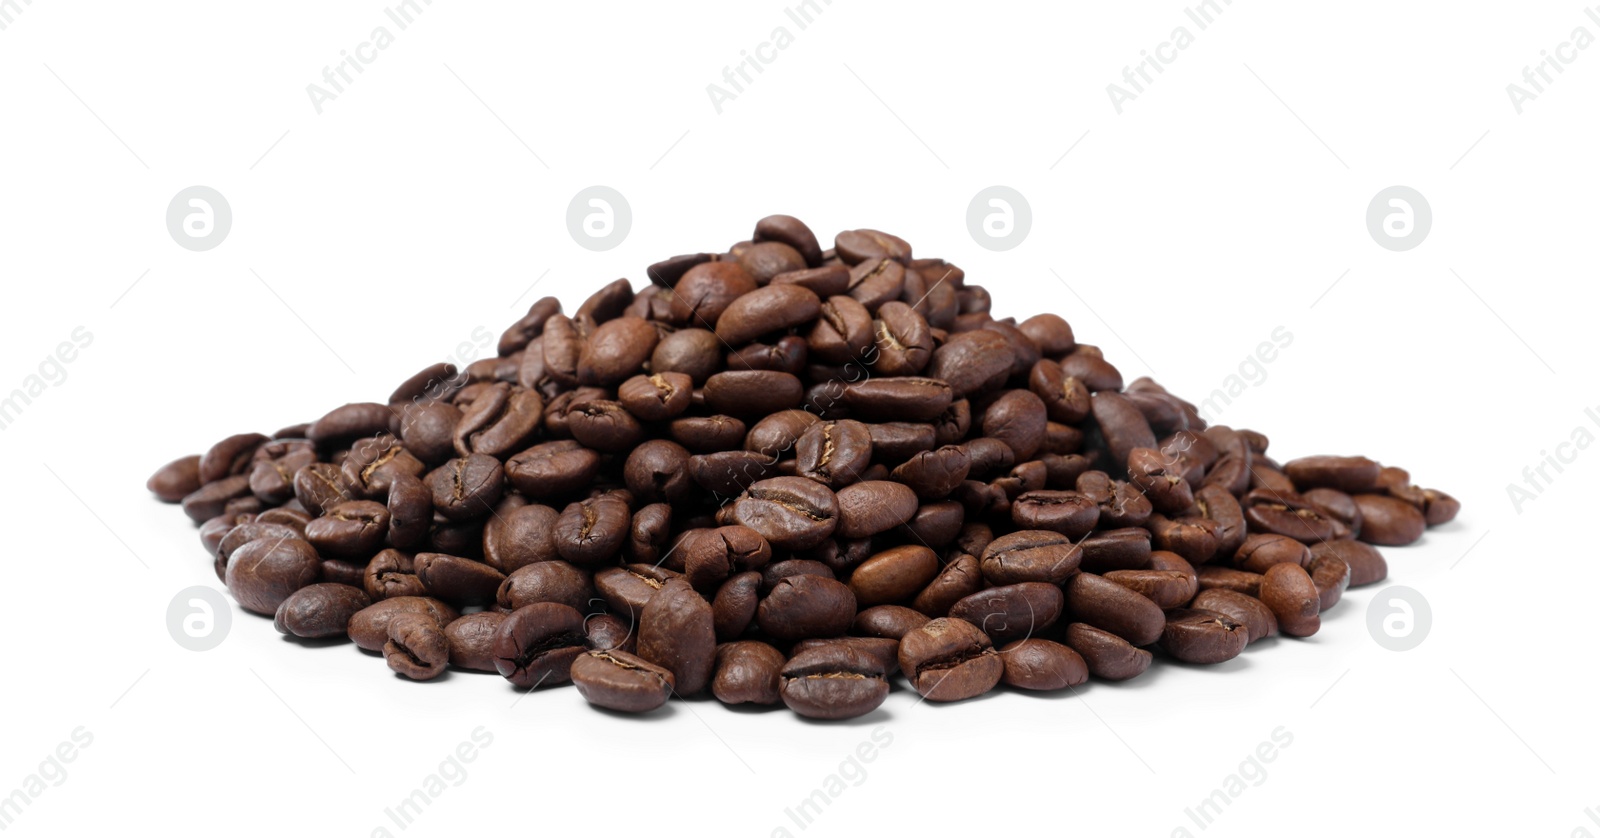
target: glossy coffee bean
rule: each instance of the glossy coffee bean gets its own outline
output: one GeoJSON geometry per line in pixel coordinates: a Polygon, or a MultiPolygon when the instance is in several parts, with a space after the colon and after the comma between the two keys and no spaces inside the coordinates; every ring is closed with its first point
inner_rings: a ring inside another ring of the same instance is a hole
{"type": "Polygon", "coordinates": [[[1302,637],[1314,635],[1320,627],[1320,595],[1312,579],[1305,569],[1296,564],[1286,563],[1272,566],[1262,577],[1259,599],[1276,615],[1281,632],[1289,636],[1302,637]]]}
{"type": "Polygon", "coordinates": [[[1304,544],[1287,536],[1257,533],[1247,537],[1233,556],[1233,565],[1239,569],[1256,573],[1263,573],[1274,564],[1287,562],[1308,568],[1312,559],[1311,550],[1304,544]]]}
{"type": "Polygon", "coordinates": [[[947,616],[952,606],[966,597],[978,592],[984,584],[979,561],[973,555],[962,553],[947,562],[932,581],[919,592],[911,603],[911,607],[931,617],[947,616]]]}
{"type": "Polygon", "coordinates": [[[638,656],[670,671],[675,678],[675,688],[680,695],[691,696],[699,693],[709,684],[715,661],[716,636],[711,605],[683,579],[671,579],[649,601],[640,614],[637,647],[638,656]]]}
{"type": "Polygon", "coordinates": [[[1332,555],[1325,555],[1319,558],[1313,559],[1307,569],[1310,574],[1319,594],[1320,610],[1326,611],[1338,602],[1350,582],[1351,574],[1350,567],[1339,557],[1332,555]]]}
{"type": "Polygon", "coordinates": [[[154,473],[148,480],[146,486],[157,498],[166,503],[176,503],[200,488],[203,483],[200,477],[199,465],[200,459],[199,455],[190,455],[170,462],[154,473]]]}
{"type": "Polygon", "coordinates": [[[811,575],[798,575],[779,579],[761,601],[757,611],[757,623],[761,630],[779,641],[788,642],[809,638],[842,636],[849,630],[856,614],[856,599],[848,586],[834,579],[811,575]]]}
{"type": "Polygon", "coordinates": [[[418,613],[404,613],[395,616],[388,624],[388,638],[382,650],[389,668],[413,680],[429,680],[443,673],[449,661],[449,643],[440,625],[429,616],[418,613]]]}
{"type": "Polygon", "coordinates": [[[1055,624],[1063,612],[1065,600],[1061,587],[1043,582],[1022,582],[1014,584],[983,589],[961,599],[950,607],[948,616],[957,618],[977,627],[998,644],[1035,635],[1055,624]]]}
{"type": "Polygon", "coordinates": [[[1087,664],[1081,655],[1066,645],[1042,638],[1030,638],[1006,644],[999,652],[1004,668],[1001,682],[1016,688],[1037,691],[1054,691],[1081,685],[1088,680],[1089,672],[1087,664]]]}
{"type": "Polygon", "coordinates": [[[572,663],[569,671],[570,679],[587,702],[595,706],[617,711],[639,713],[651,711],[663,705],[673,693],[675,682],[672,672],[635,655],[616,650],[595,650],[579,655],[572,663]]]}
{"type": "Polygon", "coordinates": [[[1068,581],[1065,587],[1067,606],[1074,619],[1114,633],[1136,646],[1145,646],[1155,642],[1160,637],[1164,624],[1162,609],[1148,598],[1128,588],[1094,574],[1080,573],[1068,581]]]}
{"type": "Polygon", "coordinates": [[[378,601],[354,614],[348,622],[347,632],[351,640],[359,647],[368,651],[380,651],[388,640],[388,625],[398,615],[413,613],[425,615],[440,625],[446,625],[461,616],[456,610],[444,602],[432,598],[404,596],[378,601]]]}
{"type": "Polygon", "coordinates": [[[717,647],[711,691],[721,703],[732,705],[739,704],[774,705],[780,701],[781,673],[786,662],[784,655],[771,645],[760,641],[749,640],[725,643],[717,647]]]}
{"type": "Polygon", "coordinates": [[[984,550],[979,564],[985,580],[991,585],[1002,586],[1023,582],[1045,582],[1060,585],[1077,572],[1083,557],[1083,550],[1069,537],[1050,530],[1023,530],[994,539],[984,550]]]}
{"type": "Polygon", "coordinates": [[[777,550],[801,550],[814,547],[833,534],[839,523],[840,507],[833,491],[815,481],[800,477],[776,477],[755,482],[730,506],[732,521],[756,531],[777,550]]]}
{"type": "Polygon", "coordinates": [[[915,690],[929,701],[956,701],[974,697],[992,690],[1003,675],[1004,665],[989,636],[972,624],[958,618],[948,617],[933,620],[902,638],[899,649],[899,666],[915,690]]]}
{"type": "Polygon", "coordinates": [[[909,521],[918,508],[918,501],[914,492],[905,484],[884,480],[867,480],[847,486],[834,493],[838,511],[838,525],[836,531],[840,537],[849,539],[869,537],[892,529],[909,521]]]}
{"type": "Polygon", "coordinates": [[[1249,642],[1249,629],[1225,614],[1194,609],[1180,608],[1167,612],[1166,624],[1160,638],[1161,648],[1176,659],[1187,663],[1206,664],[1220,663],[1238,656],[1249,642]]]}
{"type": "Polygon", "coordinates": [[[908,607],[895,605],[878,605],[861,610],[856,616],[851,629],[859,635],[874,638],[886,638],[898,640],[908,633],[927,623],[931,618],[927,615],[908,607]]]}
{"type": "Polygon", "coordinates": [[[1350,586],[1357,587],[1381,581],[1387,577],[1387,562],[1377,549],[1363,542],[1347,539],[1319,543],[1311,546],[1312,565],[1319,559],[1329,556],[1336,557],[1345,562],[1350,571],[1350,586]]]}
{"type": "Polygon", "coordinates": [[[857,717],[867,714],[882,704],[890,689],[882,660],[854,647],[842,644],[829,644],[797,653],[781,669],[779,692],[786,706],[799,715],[809,718],[832,720],[857,717]]]}
{"type": "Polygon", "coordinates": [[[499,588],[508,577],[489,565],[470,559],[438,553],[417,553],[413,561],[414,571],[429,595],[459,606],[486,605],[494,602],[499,588]]]}
{"type": "Polygon", "coordinates": [[[274,615],[283,601],[296,591],[318,580],[322,563],[313,547],[301,539],[268,537],[251,541],[235,550],[228,562],[225,575],[227,588],[244,609],[260,614],[274,615]]]}
{"type": "Polygon", "coordinates": [[[551,602],[541,602],[524,606],[511,612],[497,630],[493,650],[497,671],[516,687],[526,689],[562,684],[570,680],[570,668],[574,660],[586,651],[587,637],[583,627],[583,615],[574,608],[551,602]]]}
{"type": "Polygon", "coordinates": [[[279,606],[274,615],[274,627],[281,633],[299,638],[314,639],[346,636],[349,620],[359,611],[371,604],[369,597],[359,588],[338,583],[317,583],[299,589],[285,599],[279,606]]]}
{"type": "Polygon", "coordinates": [[[1382,546],[1401,546],[1413,543],[1421,537],[1427,525],[1426,518],[1417,507],[1393,496],[1372,494],[1357,494],[1352,499],[1360,511],[1362,523],[1359,537],[1361,541],[1382,546]]]}
{"type": "Polygon", "coordinates": [[[1114,681],[1126,680],[1138,676],[1148,669],[1153,659],[1151,652],[1135,647],[1120,636],[1084,623],[1072,623],[1067,626],[1064,640],[1065,644],[1081,655],[1085,661],[1091,674],[1098,678],[1114,681]]]}
{"type": "Polygon", "coordinates": [[[485,611],[461,616],[446,625],[444,631],[448,643],[449,663],[456,668],[493,673],[497,671],[493,647],[496,634],[508,615],[497,611],[485,611]]]}
{"type": "Polygon", "coordinates": [[[1249,643],[1278,634],[1278,625],[1276,617],[1266,605],[1256,598],[1226,589],[1217,588],[1203,591],[1193,599],[1191,607],[1197,609],[1224,615],[1245,627],[1249,643]]]}
{"type": "Polygon", "coordinates": [[[496,592],[496,603],[502,607],[513,611],[538,602],[551,602],[563,604],[575,610],[587,611],[596,594],[591,575],[564,561],[554,560],[527,565],[505,577],[496,592]]]}

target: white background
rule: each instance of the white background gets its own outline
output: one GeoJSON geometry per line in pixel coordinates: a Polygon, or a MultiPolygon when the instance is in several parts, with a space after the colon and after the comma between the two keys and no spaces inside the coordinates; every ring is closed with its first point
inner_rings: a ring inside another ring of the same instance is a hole
{"type": "Polygon", "coordinates": [[[18,3],[0,37],[0,265],[6,297],[0,394],[20,385],[80,325],[94,340],[0,436],[6,516],[3,795],[82,725],[94,740],[7,830],[37,836],[152,829],[165,834],[368,835],[396,805],[481,725],[493,741],[404,833],[460,834],[465,826],[568,835],[577,829],[708,834],[1173,834],[1574,834],[1600,800],[1594,756],[1592,485],[1600,452],[1581,451],[1536,499],[1514,508],[1506,489],[1600,410],[1594,375],[1595,107],[1600,48],[1585,49],[1519,116],[1505,88],[1589,20],[1579,4],[1237,3],[1201,32],[1177,4],[889,4],[836,0],[801,32],[781,4],[433,4],[318,115],[305,88],[388,21],[380,4],[18,3]],[[480,325],[496,335],[537,296],[554,293],[572,310],[593,288],[673,253],[727,247],[773,211],[800,215],[822,234],[864,225],[894,231],[991,289],[999,316],[1057,311],[1132,378],[1145,373],[1198,401],[1281,325],[1295,340],[1217,420],[1268,432],[1275,456],[1364,452],[1461,498],[1462,516],[1410,548],[1387,550],[1392,576],[1432,603],[1432,631],[1414,652],[1387,652],[1367,633],[1366,608],[1382,585],[1349,593],[1313,639],[1266,641],[1222,667],[1157,666],[1139,680],[1045,698],[1005,692],[956,706],[920,705],[902,683],[879,712],[853,723],[821,725],[696,700],[642,720],[593,713],[570,688],[519,697],[500,677],[460,673],[418,686],[348,645],[301,649],[243,611],[218,649],[190,653],[169,638],[164,614],[178,590],[218,584],[190,523],[142,488],[152,469],[230,433],[304,422],[345,401],[380,399],[413,370],[451,355],[480,325]],[[167,202],[195,183],[219,189],[234,211],[230,236],[207,253],[178,248],[164,226],[167,202]],[[633,209],[627,241],[603,254],[580,249],[565,229],[568,200],[595,183],[619,189],[633,209]],[[1407,253],[1379,248],[1364,226],[1368,201],[1395,183],[1417,188],[1433,207],[1432,233],[1407,253]],[[1032,206],[1032,233],[1009,252],[981,249],[965,229],[967,202],[994,183],[1018,189],[1032,206]],[[1186,816],[1280,726],[1294,739],[1205,831],[1186,816]],[[1195,41],[1119,116],[1105,89],[1182,24],[1195,41]],[[876,731],[893,739],[805,830],[786,816],[876,731]],[[719,115],[705,89],[782,24],[795,40],[719,115]]]}

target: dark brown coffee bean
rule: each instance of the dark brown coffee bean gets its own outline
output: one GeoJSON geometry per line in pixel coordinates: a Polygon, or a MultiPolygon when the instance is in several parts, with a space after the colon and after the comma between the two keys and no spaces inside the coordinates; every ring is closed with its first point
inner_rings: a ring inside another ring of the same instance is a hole
{"type": "Polygon", "coordinates": [[[346,501],[329,506],[322,516],[310,522],[306,527],[305,537],[320,554],[333,557],[365,558],[374,554],[381,546],[388,531],[390,516],[385,505],[369,501],[346,501]]]}
{"type": "Polygon", "coordinates": [[[963,553],[949,561],[938,574],[912,601],[913,608],[932,617],[947,616],[956,603],[980,590],[983,582],[978,560],[973,556],[963,553]]]}
{"type": "MultiPolygon", "coordinates": [[[[1296,495],[1283,493],[1270,489],[1253,489],[1241,498],[1241,504],[1252,531],[1285,535],[1307,544],[1343,537],[1342,526],[1296,495]]],[[[1364,514],[1363,530],[1367,527],[1364,514]]]]}
{"type": "Polygon", "coordinates": [[[878,605],[861,611],[857,614],[851,629],[858,634],[866,637],[898,640],[908,633],[927,623],[931,618],[927,615],[908,607],[893,605],[878,605]]]}
{"type": "Polygon", "coordinates": [[[199,489],[205,483],[200,477],[199,463],[201,459],[199,455],[190,455],[170,462],[154,473],[147,481],[147,489],[163,502],[175,503],[199,489]]]}
{"type": "Polygon", "coordinates": [[[493,604],[498,589],[508,577],[489,565],[469,559],[437,553],[419,553],[414,558],[413,563],[416,574],[430,595],[459,606],[493,604]]]}
{"type": "Polygon", "coordinates": [[[1225,615],[1246,628],[1249,643],[1279,634],[1276,616],[1260,600],[1235,591],[1219,588],[1202,591],[1195,597],[1191,607],[1201,610],[1225,615]]]}
{"type": "MultiPolygon", "coordinates": [[[[1427,525],[1425,516],[1413,505],[1393,496],[1373,494],[1357,494],[1352,499],[1360,511],[1362,521],[1359,539],[1370,544],[1385,546],[1401,546],[1413,543],[1421,537],[1427,525]]],[[[1323,540],[1335,540],[1330,537],[1323,540]]]]}
{"type": "Polygon", "coordinates": [[[999,388],[1009,375],[1013,360],[1012,348],[1005,338],[996,332],[981,329],[954,335],[936,350],[924,375],[946,381],[951,386],[954,398],[961,398],[999,388]]]}
{"type": "Polygon", "coordinates": [[[1094,529],[1100,518],[1100,507],[1089,497],[1076,491],[1058,490],[1026,491],[1017,496],[1012,504],[1011,515],[1013,522],[1023,530],[1048,530],[1075,540],[1087,535],[1094,529]]]}
{"type": "Polygon", "coordinates": [[[1197,593],[1198,586],[1197,579],[1192,571],[1146,569],[1142,570],[1116,570],[1105,573],[1104,578],[1142,595],[1164,610],[1169,610],[1189,603],[1197,593]]]}
{"type": "Polygon", "coordinates": [[[779,691],[784,702],[791,710],[804,717],[829,720],[858,717],[867,714],[882,704],[889,691],[885,668],[881,660],[866,652],[846,644],[827,644],[798,653],[782,667],[779,691]]]}
{"type": "Polygon", "coordinates": [[[1325,516],[1343,524],[1353,536],[1359,532],[1361,527],[1361,516],[1360,509],[1351,496],[1339,490],[1326,488],[1312,488],[1300,496],[1325,516]]]}
{"type": "Polygon", "coordinates": [[[1082,560],[1083,551],[1071,538],[1056,532],[1045,530],[1022,530],[995,539],[983,551],[980,566],[984,578],[990,585],[1003,586],[1023,582],[1046,582],[1059,586],[1077,571],[1082,560]]]}
{"type": "Polygon", "coordinates": [[[314,548],[307,542],[296,538],[266,537],[245,544],[234,551],[228,562],[225,575],[227,588],[244,609],[260,614],[273,615],[284,600],[296,591],[318,580],[321,562],[314,548]]]}
{"type": "Polygon", "coordinates": [[[228,437],[213,445],[200,459],[197,465],[199,481],[204,484],[247,473],[258,448],[269,439],[260,433],[243,433],[228,437]]]}
{"type": "Polygon", "coordinates": [[[707,329],[714,329],[722,313],[739,297],[758,288],[755,279],[736,262],[717,261],[703,263],[690,268],[676,284],[672,291],[671,315],[678,324],[707,329]]]}
{"type": "Polygon", "coordinates": [[[1255,597],[1259,595],[1263,574],[1215,566],[1202,566],[1196,568],[1198,586],[1201,591],[1217,588],[1233,591],[1255,597]]]}
{"type": "Polygon", "coordinates": [[[922,423],[900,422],[885,422],[867,425],[874,455],[878,460],[889,463],[903,462],[918,453],[933,448],[936,443],[936,433],[933,425],[922,423]]]}
{"type": "Polygon", "coordinates": [[[441,626],[429,616],[417,613],[403,613],[395,616],[388,624],[388,638],[382,650],[388,665],[392,670],[413,680],[429,680],[442,674],[449,661],[449,643],[441,626]]]}
{"type": "Polygon", "coordinates": [[[586,651],[587,636],[584,631],[582,614],[573,608],[553,602],[540,602],[517,608],[501,623],[496,633],[493,649],[497,671],[516,687],[526,689],[562,684],[570,681],[570,669],[574,660],[586,651]]]}
{"type": "MultiPolygon", "coordinates": [[[[531,340],[542,334],[545,321],[551,316],[560,312],[561,308],[560,302],[555,297],[543,297],[530,306],[528,312],[502,334],[497,344],[497,355],[508,356],[526,347],[531,340]]],[[[453,365],[437,365],[448,369],[448,373],[441,369],[426,378],[424,374],[436,369],[431,367],[419,374],[395,391],[397,396],[425,390],[425,385],[420,387],[410,386],[416,379],[430,380],[433,375],[442,375],[447,378],[456,374],[453,365]]],[[[390,403],[411,398],[401,399],[391,396],[390,403]]]]}
{"type": "Polygon", "coordinates": [[[1186,515],[1171,519],[1159,514],[1152,514],[1147,523],[1153,548],[1175,553],[1194,565],[1203,564],[1215,556],[1219,546],[1218,525],[1213,520],[1195,515],[1186,515]]]}
{"type": "Polygon", "coordinates": [[[1168,455],[1153,448],[1134,448],[1130,454],[1127,464],[1129,482],[1141,490],[1150,501],[1155,510],[1164,514],[1181,514],[1194,505],[1194,497],[1190,486],[1181,472],[1181,462],[1173,462],[1168,455]]]}
{"type": "Polygon", "coordinates": [[[708,685],[714,667],[716,640],[712,608],[684,579],[671,579],[650,600],[640,614],[637,653],[640,657],[673,672],[677,693],[686,696],[698,694],[708,685]]]}
{"type": "Polygon", "coordinates": [[[324,451],[332,450],[361,438],[375,436],[385,433],[399,433],[399,414],[387,405],[375,403],[350,403],[335,409],[310,424],[306,431],[306,437],[324,451]]]}
{"type": "Polygon", "coordinates": [[[510,483],[523,495],[533,500],[552,500],[570,496],[589,486],[599,472],[601,459],[598,453],[573,440],[560,440],[536,445],[510,458],[505,465],[504,472],[510,483]]]}
{"type": "Polygon", "coordinates": [[[1003,674],[1004,666],[988,635],[972,624],[958,618],[948,617],[934,620],[902,638],[899,650],[899,662],[902,671],[920,695],[931,701],[956,701],[974,697],[987,692],[997,684],[1003,674]]]}
{"type": "Polygon", "coordinates": [[[1004,666],[1002,680],[1007,686],[1036,691],[1054,691],[1081,685],[1088,680],[1089,673],[1088,666],[1080,654],[1069,647],[1053,641],[1037,638],[1028,638],[1007,644],[998,652],[1004,666]]]}
{"type": "Polygon", "coordinates": [[[716,258],[713,254],[703,253],[695,253],[671,257],[651,265],[647,269],[647,276],[656,286],[671,289],[691,267],[712,261],[716,258]]]}
{"type": "Polygon", "coordinates": [[[224,513],[230,502],[250,495],[249,477],[245,475],[235,475],[205,484],[182,499],[181,504],[184,512],[194,522],[203,523],[224,513]]]}
{"type": "Polygon", "coordinates": [[[1072,623],[1067,626],[1064,643],[1082,656],[1091,674],[1098,678],[1114,681],[1126,680],[1138,676],[1148,669],[1153,657],[1150,652],[1136,647],[1117,635],[1084,623],[1072,623]]]}
{"type": "Polygon", "coordinates": [[[592,705],[616,711],[637,713],[648,712],[662,706],[674,691],[675,680],[672,672],[638,656],[617,650],[587,652],[574,659],[569,670],[570,678],[586,701],[592,705]]]}
{"type": "Polygon", "coordinates": [[[1092,534],[1081,542],[1082,556],[1080,567],[1085,572],[1104,574],[1113,570],[1136,570],[1148,567],[1151,551],[1149,531],[1134,526],[1130,528],[1106,530],[1092,534]]]}
{"type": "Polygon", "coordinates": [[[578,357],[576,373],[579,384],[585,386],[613,387],[639,372],[655,349],[659,336],[655,326],[640,317],[620,317],[603,323],[585,341],[578,357]]]}
{"type": "Polygon", "coordinates": [[[985,409],[982,420],[982,435],[1003,441],[1013,452],[1018,461],[1030,460],[1039,450],[1043,443],[1048,419],[1044,402],[1036,395],[1028,390],[1010,390],[999,396],[985,409]]]}
{"type": "Polygon", "coordinates": [[[691,451],[699,453],[719,452],[739,449],[746,434],[746,426],[741,420],[730,416],[720,415],[707,417],[686,417],[673,420],[669,426],[669,432],[673,439],[691,451]]]}
{"type": "Polygon", "coordinates": [[[831,490],[815,481],[799,477],[776,477],[754,483],[730,507],[733,521],[757,532],[777,550],[802,550],[814,547],[833,534],[841,516],[839,503],[831,490]]]}
{"type": "Polygon", "coordinates": [[[733,575],[719,586],[712,603],[714,628],[717,638],[722,641],[732,641],[742,636],[755,619],[760,600],[761,574],[753,571],[733,575]]]}
{"type": "Polygon", "coordinates": [[[815,235],[808,226],[795,217],[786,215],[769,215],[758,221],[751,239],[756,243],[769,242],[778,242],[786,245],[795,250],[804,260],[805,264],[816,266],[823,261],[822,250],[815,235]]]}
{"type": "Polygon", "coordinates": [[[928,322],[922,315],[903,302],[892,301],[882,304],[877,311],[877,320],[872,323],[871,339],[875,342],[875,357],[872,363],[875,373],[888,376],[906,376],[920,374],[932,360],[934,346],[928,322]]]}
{"type": "Polygon", "coordinates": [[[1065,600],[1061,588],[1044,582],[1024,582],[977,591],[954,603],[949,610],[949,616],[958,618],[976,626],[996,642],[1003,643],[1034,635],[1055,624],[1062,614],[1065,600]]]}
{"type": "Polygon", "coordinates": [[[427,588],[416,574],[412,557],[398,550],[386,549],[375,555],[363,569],[363,589],[373,601],[405,596],[427,596],[427,588]]]}
{"type": "Polygon", "coordinates": [[[836,489],[855,483],[871,462],[873,454],[871,435],[866,425],[851,419],[816,423],[806,428],[795,441],[797,474],[836,489]]]}
{"type": "Polygon", "coordinates": [[[849,587],[835,579],[811,575],[799,575],[779,579],[759,604],[756,621],[761,630],[779,641],[788,642],[809,638],[842,636],[848,631],[855,617],[857,602],[849,587]]]}
{"type": "Polygon", "coordinates": [[[838,512],[837,534],[843,538],[864,538],[884,532],[906,523],[915,514],[918,504],[916,494],[904,484],[883,480],[872,480],[856,483],[838,490],[836,497],[838,512]]]}
{"type": "Polygon", "coordinates": [[[1136,646],[1144,646],[1155,642],[1161,636],[1164,620],[1162,609],[1148,598],[1128,588],[1094,574],[1080,573],[1070,579],[1065,586],[1067,605],[1076,621],[1083,622],[1116,634],[1136,646]]]}
{"type": "Polygon", "coordinates": [[[504,470],[500,461],[489,455],[477,453],[453,459],[428,474],[424,481],[430,490],[435,510],[451,521],[468,521],[489,515],[503,493],[504,470]]]}
{"type": "Polygon", "coordinates": [[[1381,464],[1365,457],[1331,456],[1313,456],[1300,458],[1286,462],[1283,469],[1299,491],[1315,488],[1330,488],[1349,493],[1368,492],[1376,487],[1381,464]]]}
{"type": "Polygon", "coordinates": [[[1319,594],[1320,609],[1326,611],[1338,602],[1344,591],[1350,584],[1351,572],[1350,567],[1339,557],[1332,555],[1325,555],[1312,561],[1307,569],[1310,574],[1319,594]]]}
{"type": "Polygon", "coordinates": [[[564,561],[554,560],[527,565],[508,575],[496,592],[496,602],[503,608],[515,610],[537,602],[556,602],[580,611],[588,611],[597,594],[589,574],[564,561]]]}
{"type": "Polygon", "coordinates": [[[689,375],[678,372],[663,371],[648,376],[642,375],[634,376],[621,384],[618,391],[618,400],[627,411],[640,420],[646,422],[665,421],[681,414],[690,407],[693,383],[689,375]]]}
{"type": "Polygon", "coordinates": [[[681,577],[677,572],[647,564],[635,564],[618,567],[607,567],[597,572],[593,578],[594,588],[612,609],[634,620],[653,595],[671,579],[681,577]]]}
{"type": "Polygon", "coordinates": [[[849,586],[859,606],[866,607],[909,600],[930,583],[939,572],[939,563],[934,551],[922,545],[902,545],[873,555],[854,570],[849,579],[849,586]]]}
{"type": "Polygon", "coordinates": [[[822,304],[815,293],[799,285],[783,284],[767,286],[746,294],[733,301],[717,321],[715,333],[725,343],[732,346],[740,346],[764,335],[784,331],[817,319],[822,304]]]}
{"type": "Polygon", "coordinates": [[[388,626],[397,615],[411,613],[423,614],[439,625],[446,625],[458,618],[460,614],[446,603],[432,598],[404,596],[382,600],[360,610],[349,619],[347,631],[350,638],[358,647],[368,651],[381,651],[388,639],[388,626]]]}
{"type": "Polygon", "coordinates": [[[462,616],[445,626],[444,631],[448,645],[449,663],[457,668],[494,673],[498,671],[495,662],[493,647],[496,634],[508,615],[495,611],[485,611],[462,616]]]}
{"type": "Polygon", "coordinates": [[[645,431],[639,421],[618,402],[605,399],[574,401],[567,415],[568,430],[575,440],[587,447],[601,452],[621,452],[632,448],[642,440],[645,431]]]}
{"type": "Polygon", "coordinates": [[[1126,465],[1134,450],[1141,448],[1155,449],[1157,443],[1155,435],[1141,411],[1127,397],[1112,391],[1101,391],[1094,394],[1091,401],[1091,411],[1110,452],[1113,461],[1119,468],[1126,465]]]}
{"type": "Polygon", "coordinates": [[[301,588],[282,601],[274,615],[274,628],[286,635],[309,639],[346,636],[348,624],[353,615],[372,603],[361,589],[338,583],[317,583],[301,588]]]}
{"type": "Polygon", "coordinates": [[[634,621],[626,621],[614,615],[601,613],[589,613],[585,619],[585,630],[590,650],[607,651],[615,650],[632,654],[636,654],[636,635],[634,621]]]}
{"type": "Polygon", "coordinates": [[[1319,543],[1311,546],[1312,562],[1327,556],[1337,557],[1346,563],[1350,570],[1350,586],[1357,587],[1381,581],[1387,577],[1387,563],[1377,549],[1365,543],[1347,539],[1319,543]]]}
{"type": "Polygon", "coordinates": [[[762,416],[779,411],[800,407],[803,395],[803,386],[798,378],[788,373],[765,370],[732,370],[714,374],[706,382],[704,390],[706,407],[714,412],[743,417],[762,416]]]}
{"type": "Polygon", "coordinates": [[[1263,576],[1260,585],[1259,599],[1275,614],[1282,633],[1290,636],[1303,637],[1315,634],[1320,627],[1320,595],[1313,581],[1305,569],[1296,564],[1285,563],[1272,566],[1263,576]]]}
{"type": "Polygon", "coordinates": [[[580,566],[595,566],[612,560],[619,554],[629,532],[631,517],[627,502],[613,494],[605,494],[597,497],[569,504],[557,519],[552,532],[552,540],[560,556],[567,561],[580,566]]]}
{"type": "Polygon", "coordinates": [[[1212,664],[1224,662],[1238,656],[1249,642],[1249,631],[1246,626],[1221,613],[1181,608],[1168,612],[1165,627],[1160,638],[1160,646],[1170,655],[1181,662],[1199,664],[1212,664]]]}
{"type": "Polygon", "coordinates": [[[1258,533],[1248,536],[1233,557],[1234,566],[1242,570],[1264,574],[1272,565],[1285,562],[1293,563],[1308,568],[1312,559],[1310,550],[1302,543],[1286,536],[1258,533]]]}
{"type": "Polygon", "coordinates": [[[498,513],[486,522],[483,539],[484,560],[490,566],[503,573],[511,573],[526,565],[560,558],[553,539],[553,530],[560,513],[544,504],[530,503],[512,510],[498,513]]]}

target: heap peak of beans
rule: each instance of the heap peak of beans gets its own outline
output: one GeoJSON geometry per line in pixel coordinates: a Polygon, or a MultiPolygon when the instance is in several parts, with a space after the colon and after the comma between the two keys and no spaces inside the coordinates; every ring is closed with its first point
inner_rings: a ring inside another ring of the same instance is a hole
{"type": "Polygon", "coordinates": [[[1206,423],[1193,405],[1145,377],[1131,381],[1057,314],[995,319],[989,294],[954,264],[915,254],[907,240],[871,229],[841,231],[827,250],[803,222],[771,215],[728,251],[679,255],[648,266],[644,288],[617,279],[568,314],[553,297],[539,300],[501,336],[494,359],[424,367],[383,401],[353,402],[273,434],[239,433],[158,470],[147,487],[194,519],[217,574],[243,609],[273,617],[277,630],[296,638],[346,637],[408,679],[432,679],[451,669],[496,672],[521,689],[572,683],[589,703],[618,711],[649,712],[674,695],[786,707],[809,718],[838,719],[869,713],[902,683],[934,702],[969,699],[999,686],[1045,691],[1139,676],[1159,657],[1200,664],[1227,661],[1266,636],[1310,636],[1346,588],[1385,579],[1388,565],[1375,546],[1409,545],[1460,507],[1444,492],[1413,486],[1407,472],[1358,455],[1274,459],[1265,434],[1206,423]]]}

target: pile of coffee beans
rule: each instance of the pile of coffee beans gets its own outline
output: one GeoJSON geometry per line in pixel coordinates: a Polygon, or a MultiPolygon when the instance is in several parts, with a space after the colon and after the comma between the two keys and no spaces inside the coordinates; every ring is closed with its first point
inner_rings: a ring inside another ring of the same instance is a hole
{"type": "Polygon", "coordinates": [[[1146,378],[1130,381],[1057,315],[995,319],[987,292],[943,259],[916,257],[906,240],[872,229],[842,231],[827,250],[799,219],[772,215],[726,252],[682,255],[650,265],[643,290],[617,279],[567,315],[554,298],[541,299],[500,337],[497,358],[425,367],[381,402],[354,402],[273,434],[241,433],[161,468],[147,484],[160,500],[182,504],[232,596],[294,638],[346,637],[408,679],[432,679],[451,669],[496,672],[521,689],[572,683],[592,705],[637,713],[707,691],[726,704],[784,705],[807,718],[855,717],[879,707],[898,678],[931,702],[968,699],[998,687],[1051,691],[1141,675],[1158,655],[1198,665],[1227,661],[1264,637],[1312,635],[1347,587],[1382,581],[1388,569],[1376,546],[1407,545],[1460,508],[1446,493],[1414,487],[1405,471],[1356,455],[1274,460],[1264,434],[1205,423],[1195,406],[1146,378]]]}

